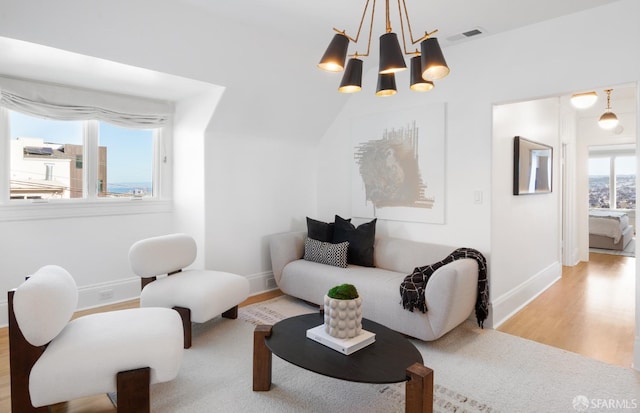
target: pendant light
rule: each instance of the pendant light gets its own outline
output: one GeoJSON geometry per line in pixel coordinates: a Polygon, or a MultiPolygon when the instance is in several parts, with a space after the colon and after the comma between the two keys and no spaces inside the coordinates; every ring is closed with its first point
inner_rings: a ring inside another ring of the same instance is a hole
{"type": "Polygon", "coordinates": [[[619,121],[617,117],[611,110],[610,99],[611,93],[614,89],[606,89],[605,91],[607,94],[607,107],[605,112],[601,116],[598,122],[601,128],[607,130],[614,129],[618,125],[619,121]]]}
{"type": "MultiPolygon", "coordinates": [[[[405,55],[411,56],[410,89],[416,91],[426,91],[434,88],[433,81],[441,79],[450,73],[436,37],[432,37],[438,30],[427,32],[420,38],[414,39],[408,12],[405,0],[396,0],[402,45],[399,41],[399,36],[392,30],[390,14],[390,0],[385,0],[385,33],[379,37],[378,85],[376,95],[381,96],[388,96],[396,93],[395,77],[388,76],[407,69],[405,55]],[[420,48],[413,51],[408,51],[407,44],[412,45],[420,44],[420,48]],[[407,32],[405,36],[405,27],[407,32]]],[[[336,33],[317,67],[329,71],[340,71],[345,70],[345,62],[350,41],[357,45],[366,19],[369,29],[366,53],[349,54],[350,59],[347,65],[345,73],[338,89],[343,93],[353,93],[361,90],[363,62],[360,58],[369,56],[371,42],[374,23],[374,17],[377,0],[366,0],[360,23],[355,38],[348,36],[345,30],[333,29],[336,33]]]]}

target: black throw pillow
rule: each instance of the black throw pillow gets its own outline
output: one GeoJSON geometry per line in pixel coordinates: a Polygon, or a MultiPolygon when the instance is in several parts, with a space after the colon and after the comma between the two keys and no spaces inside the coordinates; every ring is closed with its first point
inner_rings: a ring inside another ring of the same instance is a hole
{"type": "MultiPolygon", "coordinates": [[[[307,223],[307,235],[308,237],[319,241],[333,243],[334,227],[334,223],[327,223],[306,217],[307,223]]],[[[349,223],[350,219],[347,220],[349,223]]]]}
{"type": "Polygon", "coordinates": [[[333,237],[333,243],[338,243],[348,241],[349,243],[347,258],[349,264],[371,267],[374,267],[374,253],[375,231],[377,218],[367,223],[361,224],[357,228],[347,220],[336,215],[333,237]]]}

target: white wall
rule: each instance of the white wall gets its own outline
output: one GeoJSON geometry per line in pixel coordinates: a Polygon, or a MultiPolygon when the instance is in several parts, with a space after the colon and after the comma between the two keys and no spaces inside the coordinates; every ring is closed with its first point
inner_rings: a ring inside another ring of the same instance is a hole
{"type": "Polygon", "coordinates": [[[519,309],[525,303],[560,277],[561,273],[561,231],[560,202],[561,198],[560,175],[559,98],[549,98],[532,101],[494,106],[493,115],[493,143],[492,218],[493,225],[491,236],[491,271],[493,314],[493,324],[497,326],[519,309]],[[552,193],[513,196],[513,160],[514,136],[518,136],[553,147],[552,193]]]}

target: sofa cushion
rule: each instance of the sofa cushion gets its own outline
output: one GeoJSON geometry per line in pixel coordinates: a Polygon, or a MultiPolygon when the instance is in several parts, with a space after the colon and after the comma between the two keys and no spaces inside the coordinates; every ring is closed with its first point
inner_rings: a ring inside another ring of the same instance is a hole
{"type": "MultiPolygon", "coordinates": [[[[307,217],[307,233],[310,238],[324,242],[332,243],[333,241],[334,229],[335,223],[328,223],[320,221],[307,217]]],[[[352,219],[347,219],[348,222],[352,219]]]]}
{"type": "Polygon", "coordinates": [[[308,261],[312,261],[320,263],[343,268],[347,268],[347,255],[349,244],[349,242],[345,242],[334,244],[327,242],[323,242],[307,237],[305,241],[305,246],[304,259],[308,261]]]}
{"type": "Polygon", "coordinates": [[[347,257],[348,264],[370,267],[374,267],[374,254],[375,232],[377,218],[369,222],[360,225],[356,228],[353,224],[337,215],[335,217],[335,225],[333,237],[333,242],[336,243],[347,241],[349,242],[349,247],[347,257]]]}

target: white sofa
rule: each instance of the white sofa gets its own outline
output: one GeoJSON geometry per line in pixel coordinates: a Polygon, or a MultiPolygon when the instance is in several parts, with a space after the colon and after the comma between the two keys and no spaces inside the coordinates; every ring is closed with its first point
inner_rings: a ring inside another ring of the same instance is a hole
{"type": "Polygon", "coordinates": [[[320,306],[326,293],[333,286],[345,283],[354,284],[363,300],[363,316],[406,335],[427,341],[436,340],[468,318],[474,309],[476,301],[478,284],[478,263],[473,259],[467,258],[456,260],[437,269],[429,280],[425,293],[427,312],[405,310],[401,304],[400,284],[407,275],[412,273],[415,267],[429,265],[441,260],[454,251],[455,247],[424,243],[388,237],[376,237],[374,249],[374,267],[365,267],[350,265],[345,269],[302,259],[307,232],[289,232],[272,235],[269,240],[272,265],[275,281],[282,292],[320,306]]]}

